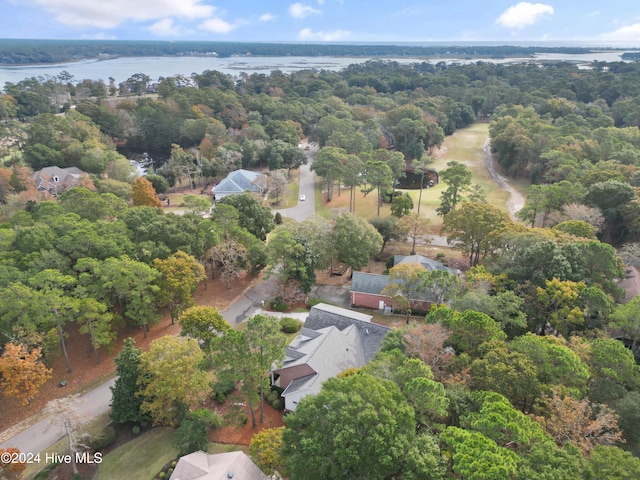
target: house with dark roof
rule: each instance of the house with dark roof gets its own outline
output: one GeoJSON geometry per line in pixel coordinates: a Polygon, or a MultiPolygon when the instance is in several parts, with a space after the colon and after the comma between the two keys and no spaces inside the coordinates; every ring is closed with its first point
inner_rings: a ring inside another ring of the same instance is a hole
{"type": "Polygon", "coordinates": [[[55,166],[49,166],[32,174],[32,178],[38,191],[50,194],[55,197],[70,189],[81,185],[82,177],[88,176],[85,172],[75,167],[62,168],[55,166]]]}
{"type": "Polygon", "coordinates": [[[266,175],[242,169],[238,169],[230,173],[212,189],[213,198],[216,202],[229,195],[237,194],[241,194],[247,191],[261,195],[266,191],[267,185],[266,175]]]}
{"type": "Polygon", "coordinates": [[[386,335],[390,331],[389,327],[371,323],[372,316],[325,304],[319,304],[312,307],[303,327],[298,336],[294,339],[286,350],[286,355],[282,365],[272,371],[273,384],[282,390],[282,396],[285,401],[285,410],[294,412],[302,397],[319,393],[324,382],[349,368],[359,368],[367,364],[379,350],[386,335]]]}
{"type": "Polygon", "coordinates": [[[269,480],[269,477],[262,472],[245,453],[241,451],[216,454],[208,454],[202,451],[197,451],[180,458],[169,480],[226,480],[230,479],[253,480],[269,480]]]}
{"type": "MultiPolygon", "coordinates": [[[[362,307],[382,310],[391,305],[391,298],[381,293],[384,288],[389,284],[389,275],[374,274],[362,272],[354,272],[352,277],[351,290],[351,303],[353,307],[362,307]]],[[[419,255],[412,255],[408,256],[396,255],[394,258],[394,266],[407,263],[416,263],[422,265],[427,271],[442,270],[456,275],[460,275],[460,271],[446,266],[435,260],[419,255]]],[[[412,310],[418,312],[424,312],[428,311],[433,301],[427,294],[421,298],[415,299],[410,306],[412,310]]]]}

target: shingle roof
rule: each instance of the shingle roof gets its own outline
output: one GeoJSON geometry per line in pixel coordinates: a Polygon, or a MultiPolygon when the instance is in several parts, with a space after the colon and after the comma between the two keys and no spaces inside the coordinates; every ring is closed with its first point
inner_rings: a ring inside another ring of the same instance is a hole
{"type": "Polygon", "coordinates": [[[225,453],[210,455],[202,451],[198,451],[180,458],[169,480],[227,480],[231,478],[245,480],[267,480],[269,479],[251,460],[243,451],[225,453]]]}
{"type": "Polygon", "coordinates": [[[52,194],[56,195],[65,191],[77,185],[82,175],[87,175],[83,171],[76,167],[61,168],[56,166],[49,166],[35,172],[31,176],[38,190],[45,190],[52,194]]]}
{"type": "Polygon", "coordinates": [[[407,256],[397,255],[394,256],[394,266],[397,265],[407,263],[417,263],[421,265],[430,271],[439,270],[447,271],[453,274],[459,274],[460,272],[456,270],[446,266],[441,263],[437,261],[421,255],[418,254],[414,255],[407,256]]]}
{"type": "Polygon", "coordinates": [[[358,368],[364,366],[379,350],[384,339],[390,328],[371,323],[372,316],[325,304],[318,304],[312,308],[303,328],[287,349],[287,357],[282,368],[273,371],[279,375],[278,384],[284,389],[283,396],[304,391],[305,395],[319,393],[323,382],[349,368],[358,368]]]}
{"type": "Polygon", "coordinates": [[[377,295],[381,294],[381,292],[388,284],[389,279],[388,275],[384,275],[359,272],[353,272],[352,279],[351,290],[352,292],[372,294],[377,295]]]}
{"type": "Polygon", "coordinates": [[[362,354],[365,362],[368,362],[379,350],[386,335],[391,329],[388,327],[372,323],[370,315],[363,314],[349,310],[324,304],[319,304],[311,308],[309,315],[305,322],[305,327],[315,330],[319,330],[330,326],[334,326],[341,330],[345,330],[352,325],[356,327],[357,339],[359,343],[359,350],[362,354]]]}

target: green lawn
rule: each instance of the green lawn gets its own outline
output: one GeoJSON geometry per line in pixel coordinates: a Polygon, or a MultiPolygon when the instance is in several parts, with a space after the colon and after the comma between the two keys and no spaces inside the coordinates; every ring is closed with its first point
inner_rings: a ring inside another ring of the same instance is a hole
{"type": "MultiPolygon", "coordinates": [[[[506,212],[509,194],[497,188],[486,169],[482,149],[489,136],[489,123],[477,123],[456,132],[452,135],[445,137],[442,147],[442,152],[431,167],[438,172],[446,169],[448,161],[456,161],[464,164],[472,171],[472,183],[481,185],[485,192],[488,203],[506,212]]],[[[349,190],[342,189],[340,196],[336,185],[332,201],[328,203],[323,201],[322,187],[325,185],[319,181],[316,185],[316,210],[318,215],[329,219],[335,209],[348,210],[349,200],[349,190]]],[[[434,232],[438,232],[442,223],[442,218],[436,215],[436,209],[440,204],[440,195],[447,186],[443,182],[434,187],[422,190],[421,213],[428,217],[432,222],[434,232]]],[[[366,197],[358,190],[356,196],[356,212],[359,216],[369,219],[377,216],[376,192],[369,193],[366,197]]],[[[524,192],[528,186],[526,181],[514,181],[509,180],[513,187],[524,192]]],[[[403,190],[409,193],[417,206],[420,190],[403,190]]],[[[380,216],[390,215],[390,205],[385,203],[381,206],[380,216]]]]}
{"type": "Polygon", "coordinates": [[[98,469],[97,476],[98,480],[120,480],[124,478],[131,480],[148,480],[158,473],[166,463],[170,461],[178,455],[178,451],[172,445],[174,438],[174,429],[166,427],[159,427],[146,432],[133,440],[119,447],[106,455],[98,469]]]}
{"type": "MultiPolygon", "coordinates": [[[[467,128],[458,130],[452,135],[445,137],[442,147],[442,152],[431,167],[439,172],[447,168],[447,162],[456,161],[467,166],[472,173],[472,184],[478,184],[485,190],[487,203],[507,212],[508,192],[498,189],[495,183],[491,178],[485,166],[482,150],[489,135],[489,123],[476,123],[467,128]]],[[[437,215],[435,210],[440,204],[440,196],[443,190],[448,187],[442,182],[432,188],[423,190],[421,212],[431,219],[435,232],[439,231],[443,219],[437,215]]],[[[413,190],[409,192],[417,205],[420,190],[413,190]]],[[[514,188],[524,187],[517,183],[514,188]]]]}
{"type": "MultiPolygon", "coordinates": [[[[280,197],[280,205],[271,207],[276,211],[279,209],[290,208],[296,206],[298,202],[299,182],[300,174],[300,170],[299,168],[291,172],[290,180],[284,192],[280,197]]],[[[270,197],[268,201],[273,201],[274,199],[270,197]]]]}

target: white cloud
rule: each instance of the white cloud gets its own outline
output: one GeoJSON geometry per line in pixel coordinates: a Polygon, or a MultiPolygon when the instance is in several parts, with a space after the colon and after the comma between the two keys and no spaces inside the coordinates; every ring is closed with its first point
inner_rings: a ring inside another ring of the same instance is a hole
{"type": "Polygon", "coordinates": [[[75,26],[86,26],[102,28],[113,28],[127,21],[139,21],[160,20],[172,17],[177,17],[191,19],[211,17],[216,9],[212,6],[204,4],[204,0],[137,0],[133,3],[129,0],[21,0],[21,5],[29,4],[45,10],[51,14],[55,20],[66,25],[75,26]]]}
{"type": "Polygon", "coordinates": [[[151,33],[157,36],[179,36],[181,33],[181,29],[177,26],[175,26],[172,19],[162,19],[149,27],[148,30],[151,33]]]}
{"type": "Polygon", "coordinates": [[[239,26],[238,24],[233,24],[224,20],[220,18],[213,17],[204,21],[198,26],[200,29],[215,33],[224,34],[228,33],[233,30],[239,26]]]}
{"type": "Polygon", "coordinates": [[[606,33],[599,36],[602,39],[616,41],[630,41],[637,42],[638,38],[640,38],[640,23],[636,23],[631,25],[630,25],[619,28],[611,32],[606,33]]]}
{"type": "Polygon", "coordinates": [[[554,8],[550,5],[539,3],[521,2],[510,7],[502,13],[502,14],[496,21],[496,23],[504,27],[514,29],[520,29],[535,24],[542,16],[554,14],[554,8]]]}
{"type": "Polygon", "coordinates": [[[351,35],[351,32],[343,30],[337,30],[323,31],[313,32],[310,28],[305,28],[299,32],[298,37],[299,40],[305,40],[328,41],[336,41],[343,40],[347,38],[351,35]]]}
{"type": "Polygon", "coordinates": [[[318,5],[323,5],[325,2],[325,0],[317,0],[318,5]]]}
{"type": "Polygon", "coordinates": [[[277,16],[267,12],[261,15],[258,20],[261,22],[266,22],[274,20],[278,17],[277,16]]]}
{"type": "Polygon", "coordinates": [[[304,18],[308,16],[322,13],[321,11],[314,8],[308,5],[304,5],[300,3],[295,3],[289,6],[289,13],[292,17],[300,19],[304,18]]]}

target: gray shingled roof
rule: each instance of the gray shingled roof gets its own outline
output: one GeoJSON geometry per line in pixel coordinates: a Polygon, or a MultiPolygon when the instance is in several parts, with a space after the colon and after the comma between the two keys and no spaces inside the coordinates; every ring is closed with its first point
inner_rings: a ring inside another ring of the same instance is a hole
{"type": "Polygon", "coordinates": [[[292,341],[287,351],[287,358],[282,368],[273,371],[280,376],[278,381],[283,389],[283,396],[304,391],[304,395],[317,394],[326,380],[337,375],[348,368],[358,368],[366,365],[379,350],[386,335],[391,329],[387,327],[371,323],[372,316],[325,304],[318,304],[312,308],[299,335],[292,341]]]}
{"type": "Polygon", "coordinates": [[[305,322],[305,327],[314,330],[319,330],[333,325],[342,331],[353,325],[356,329],[353,334],[357,334],[357,341],[359,345],[359,350],[363,357],[365,362],[369,362],[379,350],[386,335],[391,329],[388,327],[371,323],[371,316],[345,309],[324,304],[318,304],[311,308],[309,315],[305,322]]]}
{"type": "Polygon", "coordinates": [[[82,175],[87,175],[83,171],[76,167],[61,168],[56,166],[48,166],[32,174],[32,178],[38,190],[43,191],[47,191],[53,195],[59,194],[79,184],[82,175]]]}
{"type": "Polygon", "coordinates": [[[382,290],[388,285],[389,275],[384,275],[359,272],[353,272],[351,288],[352,292],[380,295],[382,290]]]}
{"type": "Polygon", "coordinates": [[[169,480],[226,480],[230,478],[245,480],[269,480],[269,477],[264,474],[243,451],[225,453],[210,455],[202,451],[198,451],[180,458],[169,480]]]}

